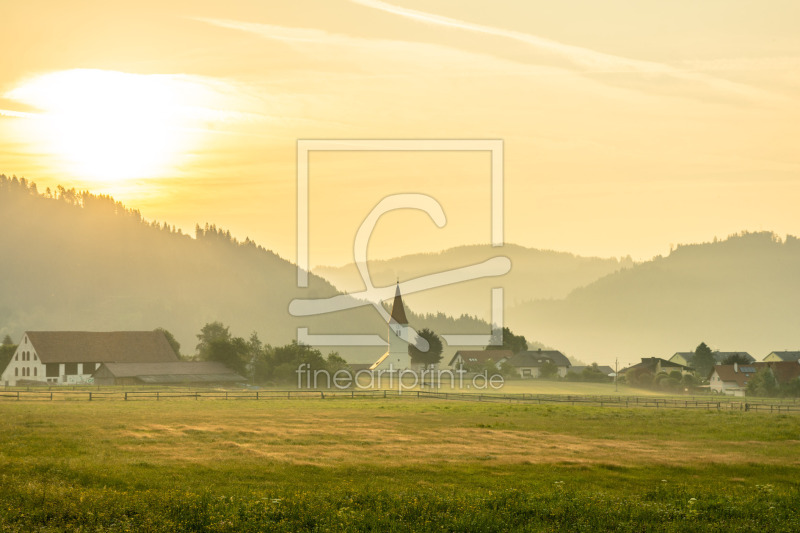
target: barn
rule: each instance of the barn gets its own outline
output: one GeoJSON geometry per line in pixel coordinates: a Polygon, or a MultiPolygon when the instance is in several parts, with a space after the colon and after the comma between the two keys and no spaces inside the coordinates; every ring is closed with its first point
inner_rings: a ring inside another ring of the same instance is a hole
{"type": "Polygon", "coordinates": [[[227,384],[245,382],[245,378],[237,374],[220,362],[205,361],[195,362],[176,362],[150,363],[103,363],[93,375],[95,384],[101,385],[208,385],[227,384]]]}
{"type": "Polygon", "coordinates": [[[37,383],[54,385],[92,383],[92,376],[102,363],[164,363],[179,362],[178,358],[163,333],[158,331],[81,332],[77,331],[27,331],[23,336],[10,362],[0,377],[0,381],[6,386],[13,386],[21,383],[37,383]]]}

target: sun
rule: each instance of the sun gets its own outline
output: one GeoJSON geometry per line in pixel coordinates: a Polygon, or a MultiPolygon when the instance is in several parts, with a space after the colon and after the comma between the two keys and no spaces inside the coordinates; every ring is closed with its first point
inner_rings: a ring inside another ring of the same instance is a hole
{"type": "Polygon", "coordinates": [[[80,178],[101,181],[117,181],[126,179],[155,177],[177,163],[178,154],[185,146],[188,138],[181,110],[184,105],[181,80],[169,75],[145,75],[103,70],[77,69],[40,75],[5,95],[40,109],[35,125],[38,136],[47,144],[49,152],[57,158],[59,167],[80,178]]]}

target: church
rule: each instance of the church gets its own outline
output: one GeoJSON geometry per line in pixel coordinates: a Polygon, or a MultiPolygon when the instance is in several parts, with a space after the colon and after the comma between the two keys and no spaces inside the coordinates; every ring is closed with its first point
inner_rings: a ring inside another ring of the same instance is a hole
{"type": "Polygon", "coordinates": [[[392,307],[390,319],[388,323],[388,349],[375,363],[370,366],[369,370],[403,370],[412,368],[408,347],[410,342],[410,333],[400,290],[399,281],[396,287],[396,291],[392,307]]]}

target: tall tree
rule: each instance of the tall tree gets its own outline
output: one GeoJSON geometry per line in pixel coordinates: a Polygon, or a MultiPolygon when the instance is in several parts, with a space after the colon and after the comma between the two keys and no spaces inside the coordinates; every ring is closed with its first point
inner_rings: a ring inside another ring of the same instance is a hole
{"type": "Polygon", "coordinates": [[[749,395],[761,397],[772,397],[777,395],[779,389],[778,384],[772,371],[768,368],[764,368],[760,370],[752,377],[747,385],[747,394],[749,395]]]}
{"type": "Polygon", "coordinates": [[[442,358],[443,347],[442,342],[438,335],[429,329],[425,328],[418,332],[419,336],[426,340],[429,346],[427,351],[422,351],[413,344],[409,344],[408,352],[411,357],[412,364],[420,364],[426,367],[440,362],[442,358]]]}
{"type": "Polygon", "coordinates": [[[208,351],[212,342],[217,341],[231,341],[231,335],[229,331],[229,327],[218,321],[207,323],[207,324],[201,328],[201,333],[197,334],[198,341],[200,341],[196,347],[197,354],[200,356],[200,359],[208,359],[208,351]]]}
{"type": "Polygon", "coordinates": [[[249,348],[245,340],[240,337],[225,339],[215,339],[209,342],[204,351],[204,360],[220,362],[235,371],[241,375],[246,375],[247,369],[249,348]]]}
{"type": "Polygon", "coordinates": [[[489,350],[498,350],[500,349],[511,350],[514,354],[528,350],[528,345],[527,341],[523,335],[516,335],[507,327],[502,327],[502,342],[497,334],[494,330],[489,345],[484,349],[489,350]]]}
{"type": "Polygon", "coordinates": [[[704,379],[707,378],[716,363],[711,349],[702,341],[697,347],[693,358],[692,359],[691,364],[700,377],[704,379]]]}

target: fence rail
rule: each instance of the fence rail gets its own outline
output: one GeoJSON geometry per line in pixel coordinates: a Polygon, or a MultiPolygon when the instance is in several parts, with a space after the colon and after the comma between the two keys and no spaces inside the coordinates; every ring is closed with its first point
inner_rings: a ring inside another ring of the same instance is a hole
{"type": "Polygon", "coordinates": [[[178,399],[211,400],[241,400],[260,401],[264,400],[341,399],[380,399],[395,398],[518,404],[544,404],[627,408],[692,409],[726,411],[785,413],[800,413],[800,403],[794,400],[786,401],[751,400],[747,401],[719,398],[661,398],[637,396],[550,395],[522,393],[516,394],[445,392],[417,390],[301,390],[130,390],[0,390],[0,402],[7,401],[162,401],[178,399]]]}

